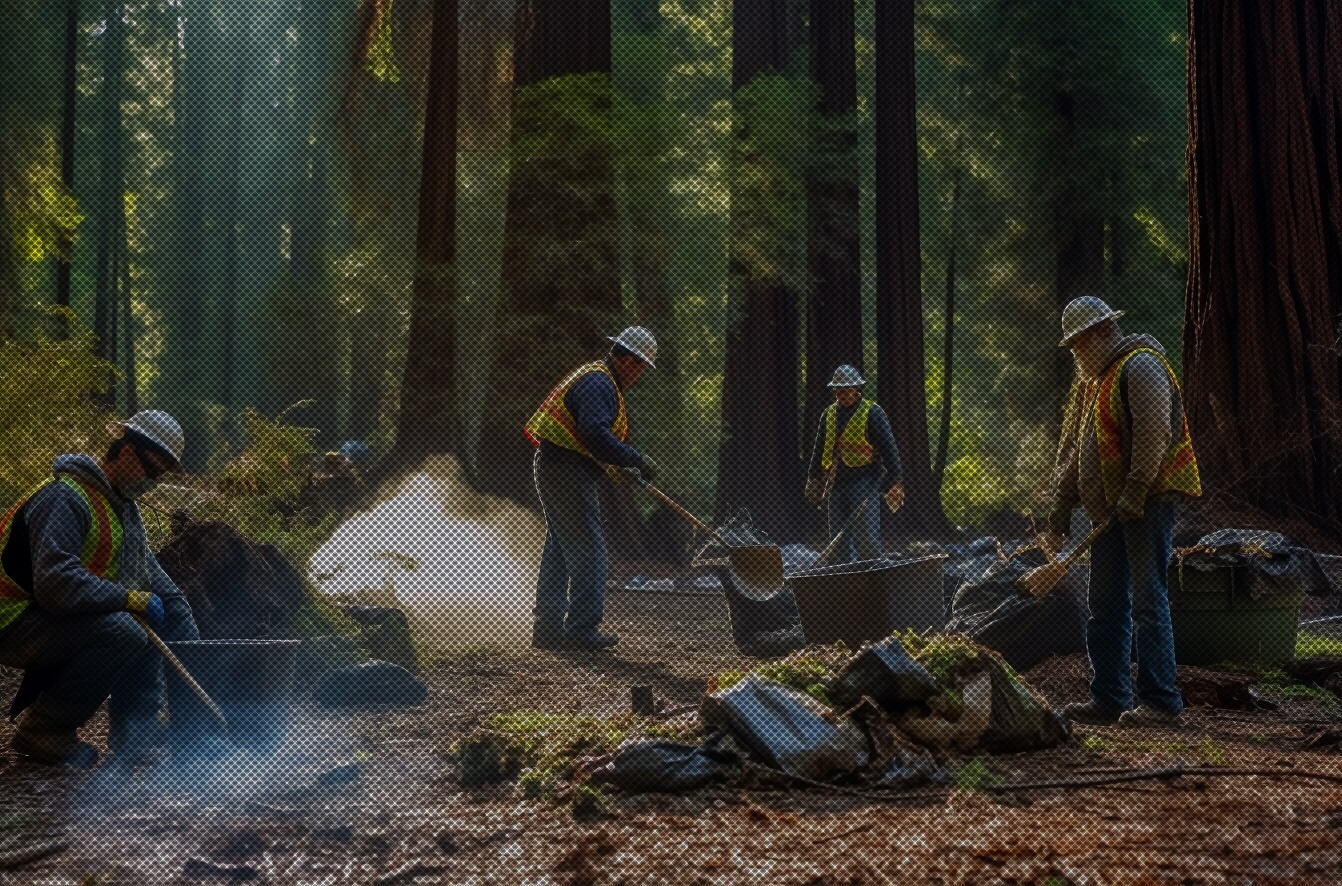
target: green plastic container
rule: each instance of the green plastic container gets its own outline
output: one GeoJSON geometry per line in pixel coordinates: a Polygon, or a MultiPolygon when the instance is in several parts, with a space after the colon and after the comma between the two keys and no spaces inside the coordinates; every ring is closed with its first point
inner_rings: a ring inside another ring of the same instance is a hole
{"type": "Polygon", "coordinates": [[[1222,567],[1206,571],[1186,567],[1181,570],[1177,561],[1170,566],[1169,587],[1176,660],[1179,664],[1201,666],[1225,663],[1274,662],[1293,659],[1303,597],[1303,593],[1273,595],[1254,600],[1248,593],[1245,567],[1222,567]]]}

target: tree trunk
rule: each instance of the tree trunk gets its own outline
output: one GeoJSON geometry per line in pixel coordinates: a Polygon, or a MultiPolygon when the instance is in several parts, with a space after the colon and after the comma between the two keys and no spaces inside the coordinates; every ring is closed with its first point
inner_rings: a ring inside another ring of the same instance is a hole
{"type": "MultiPolygon", "coordinates": [[[[743,193],[733,196],[729,251],[733,292],[727,323],[722,398],[722,423],[714,512],[720,522],[744,507],[756,525],[777,539],[796,535],[805,525],[801,493],[803,466],[798,416],[800,319],[797,293],[781,277],[761,273],[744,256],[759,233],[751,228],[762,223],[743,193]]],[[[794,12],[787,0],[737,0],[733,9],[733,89],[738,92],[763,75],[782,74],[787,69],[797,34],[794,12]]],[[[740,146],[749,133],[738,128],[732,163],[751,162],[740,146]]]]}
{"type": "Polygon", "coordinates": [[[123,380],[124,384],[126,415],[132,415],[139,411],[137,354],[134,317],[133,312],[133,292],[129,270],[129,249],[124,228],[118,238],[118,257],[120,297],[119,303],[122,319],[123,380]]]}
{"type": "Polygon", "coordinates": [[[810,74],[819,87],[818,115],[807,184],[807,393],[803,427],[814,430],[823,411],[834,397],[827,385],[835,366],[847,363],[863,369],[864,345],[862,317],[857,140],[855,124],[857,90],[856,70],[854,0],[810,0],[810,74]]]}
{"type": "Polygon", "coordinates": [[[207,282],[206,260],[205,135],[206,122],[204,108],[205,54],[219,36],[190,0],[186,0],[177,13],[182,42],[173,41],[173,108],[174,114],[173,185],[175,242],[175,290],[168,314],[170,333],[165,339],[164,404],[181,423],[187,443],[185,466],[195,472],[204,468],[209,446],[202,402],[213,397],[209,348],[201,346],[212,338],[207,327],[210,287],[207,282]]]}
{"type": "Polygon", "coordinates": [[[1302,0],[1298,3],[1259,4],[1238,0],[1190,0],[1188,53],[1190,258],[1184,334],[1185,402],[1206,490],[1228,508],[1295,520],[1335,536],[1342,526],[1342,409],[1335,322],[1342,308],[1342,172],[1339,168],[1339,128],[1342,124],[1342,7],[1332,0],[1302,0]]]}
{"type": "Polygon", "coordinates": [[[625,319],[618,273],[618,212],[615,197],[614,150],[611,138],[611,95],[610,8],[607,0],[521,0],[517,8],[512,163],[506,206],[502,292],[496,312],[494,359],[477,458],[477,482],[488,491],[529,503],[534,501],[530,467],[532,451],[521,431],[524,424],[548,391],[569,369],[603,354],[625,319]]]}
{"type": "MultiPolygon", "coordinates": [[[[124,77],[125,34],[122,2],[109,2],[105,7],[106,22],[103,66],[100,195],[98,215],[99,225],[96,251],[94,331],[98,340],[96,352],[102,359],[116,362],[115,335],[119,270],[117,238],[124,233],[123,141],[121,103],[124,77]]],[[[110,390],[108,395],[115,403],[115,390],[110,390]]]]}
{"type": "Polygon", "coordinates": [[[220,357],[216,370],[219,374],[219,400],[228,412],[230,421],[239,404],[236,400],[240,356],[237,352],[241,275],[240,237],[243,160],[241,149],[242,110],[248,69],[247,34],[234,35],[232,42],[233,66],[230,104],[228,181],[222,214],[224,275],[220,308],[220,357]]]}
{"type": "Polygon", "coordinates": [[[950,222],[949,249],[946,271],[945,310],[945,334],[943,355],[942,412],[933,475],[933,488],[938,491],[943,487],[948,454],[953,403],[953,395],[956,294],[956,261],[958,249],[959,219],[961,208],[961,193],[964,168],[958,161],[954,173],[950,222]]]}
{"type": "MultiPolygon", "coordinates": [[[[64,59],[62,93],[61,146],[61,169],[62,181],[67,190],[73,193],[75,174],[76,99],[79,5],[77,0],[69,0],[66,12],[64,39],[64,59]]],[[[56,259],[55,292],[55,305],[68,307],[71,302],[71,268],[69,255],[58,255],[56,259]]],[[[63,338],[67,330],[65,321],[57,323],[59,333],[63,338]]]]}
{"type": "Polygon", "coordinates": [[[454,453],[459,451],[458,418],[456,408],[455,224],[457,173],[458,65],[458,0],[434,0],[416,246],[416,271],[394,453],[398,461],[410,463],[430,453],[454,453]]]}
{"type": "MultiPolygon", "coordinates": [[[[877,3],[875,15],[876,58],[875,81],[875,197],[878,399],[887,412],[901,452],[906,502],[893,524],[924,532],[941,532],[946,526],[940,495],[940,474],[933,478],[929,445],[921,271],[913,0],[877,3]]],[[[947,342],[953,341],[954,295],[948,290],[947,342]]],[[[954,280],[953,257],[947,274],[954,280]]],[[[947,357],[947,372],[953,367],[947,357]]]]}

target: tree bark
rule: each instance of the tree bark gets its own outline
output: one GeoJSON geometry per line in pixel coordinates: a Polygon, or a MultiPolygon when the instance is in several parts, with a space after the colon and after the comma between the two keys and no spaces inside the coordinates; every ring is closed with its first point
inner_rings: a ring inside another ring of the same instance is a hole
{"type": "Polygon", "coordinates": [[[961,194],[964,169],[962,164],[957,162],[954,173],[950,222],[949,249],[946,271],[945,298],[945,334],[943,354],[942,411],[933,474],[933,488],[938,491],[943,487],[949,446],[954,390],[954,364],[956,289],[956,260],[958,251],[959,221],[961,209],[961,194]]]}
{"type": "MultiPolygon", "coordinates": [[[[67,7],[64,36],[64,59],[62,93],[61,147],[61,171],[62,181],[67,190],[74,192],[75,167],[76,103],[77,98],[76,81],[77,67],[79,7],[78,0],[69,0],[67,7]]],[[[58,255],[56,259],[55,278],[55,305],[68,307],[71,302],[71,273],[70,256],[58,255]]],[[[58,325],[62,338],[66,330],[66,324],[62,320],[58,325]]]]}
{"type": "MultiPolygon", "coordinates": [[[[124,77],[125,35],[122,3],[113,1],[105,4],[106,26],[104,33],[103,79],[99,219],[96,253],[94,331],[98,340],[96,352],[102,359],[116,362],[115,335],[119,270],[117,239],[124,236],[124,161],[121,103],[124,77]]],[[[115,402],[115,389],[107,395],[115,402]]]]}
{"type": "MultiPolygon", "coordinates": [[[[922,292],[915,70],[914,0],[895,0],[876,5],[875,142],[876,319],[879,401],[886,410],[901,451],[906,502],[893,522],[898,527],[938,533],[947,527],[940,495],[940,472],[933,478],[929,443],[922,292]]],[[[947,341],[953,341],[954,293],[948,290],[947,341]]],[[[953,282],[953,259],[947,274],[953,282]]],[[[953,368],[948,356],[946,370],[953,368]]],[[[949,376],[945,393],[949,397],[949,376]]]]}
{"type": "Polygon", "coordinates": [[[1189,7],[1188,100],[1190,128],[1188,155],[1190,261],[1184,332],[1185,402],[1206,491],[1229,510],[1260,513],[1259,520],[1287,518],[1336,536],[1342,495],[1342,418],[1336,321],[1342,306],[1342,173],[1339,169],[1339,127],[1342,123],[1342,7],[1331,0],[1307,0],[1286,4],[1258,4],[1240,0],[1191,0],[1189,7]]]}
{"type": "Polygon", "coordinates": [[[813,137],[813,156],[807,183],[807,393],[803,427],[813,429],[834,395],[827,385],[835,366],[846,363],[863,369],[864,345],[862,318],[858,164],[855,120],[857,99],[854,0],[810,0],[810,73],[819,90],[816,128],[813,137]]]}
{"type": "Polygon", "coordinates": [[[460,445],[456,407],[455,223],[457,175],[458,62],[458,0],[434,0],[416,248],[416,269],[394,456],[409,464],[430,453],[456,453],[460,445]]]}
{"type": "MultiPolygon", "coordinates": [[[[800,321],[797,293],[783,279],[760,274],[740,255],[752,236],[751,226],[758,223],[737,194],[732,205],[730,260],[733,291],[727,324],[722,399],[722,422],[714,513],[719,522],[745,507],[757,526],[776,538],[793,536],[804,528],[804,506],[801,497],[803,465],[798,417],[800,321]]],[[[793,7],[785,0],[737,0],[733,9],[733,90],[744,88],[763,75],[782,74],[787,68],[798,32],[793,7]]],[[[746,162],[738,145],[733,151],[735,163],[746,162]]],[[[733,137],[740,140],[749,134],[739,129],[733,137]]]]}
{"type": "Polygon", "coordinates": [[[506,206],[502,292],[496,312],[489,403],[478,446],[476,482],[487,491],[528,503],[534,502],[530,465],[533,452],[521,431],[527,419],[555,383],[571,368],[604,354],[624,319],[618,268],[618,216],[610,119],[612,104],[609,0],[521,0],[517,8],[512,163],[506,206]]]}

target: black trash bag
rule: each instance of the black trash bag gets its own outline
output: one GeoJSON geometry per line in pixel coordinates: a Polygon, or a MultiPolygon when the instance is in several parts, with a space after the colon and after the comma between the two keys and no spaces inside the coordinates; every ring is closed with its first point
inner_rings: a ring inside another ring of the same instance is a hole
{"type": "Polygon", "coordinates": [[[1015,675],[998,665],[991,672],[991,715],[988,726],[979,739],[980,746],[987,751],[1000,753],[1021,752],[1049,748],[1065,742],[1071,735],[1070,723],[1061,712],[1051,708],[1039,694],[1015,675]]]}
{"type": "Polygon", "coordinates": [[[859,703],[864,695],[869,697],[887,711],[896,713],[916,704],[924,702],[940,691],[935,680],[925,668],[910,657],[897,637],[891,637],[878,644],[866,644],[839,671],[829,689],[829,695],[840,708],[847,709],[859,703]]]}
{"type": "Polygon", "coordinates": [[[866,735],[856,724],[844,719],[833,722],[834,712],[808,694],[751,673],[731,687],[707,696],[705,718],[712,725],[724,725],[747,747],[770,765],[790,775],[819,780],[854,772],[868,763],[866,735]]]}
{"type": "Polygon", "coordinates": [[[375,660],[329,672],[312,692],[315,701],[327,708],[346,709],[393,707],[412,707],[422,704],[427,698],[427,688],[424,682],[404,668],[390,662],[375,660]]]}
{"type": "Polygon", "coordinates": [[[952,616],[955,595],[964,584],[981,580],[993,566],[1000,563],[1004,559],[1001,547],[995,537],[983,537],[965,545],[948,545],[946,551],[950,556],[943,566],[942,575],[943,607],[943,621],[949,621],[952,616]]]}
{"type": "Polygon", "coordinates": [[[629,744],[619,749],[613,760],[593,773],[592,779],[631,792],[677,792],[693,790],[712,783],[727,781],[739,774],[741,761],[735,753],[719,748],[712,739],[697,747],[661,740],[646,740],[629,744]]]}
{"type": "Polygon", "coordinates": [[[362,645],[368,649],[374,659],[388,661],[415,673],[419,672],[419,657],[411,636],[407,617],[401,609],[386,607],[351,606],[343,608],[343,612],[362,627],[362,645]]]}
{"type": "Polygon", "coordinates": [[[1205,571],[1229,567],[1241,567],[1246,573],[1246,590],[1252,599],[1257,600],[1265,597],[1301,594],[1326,597],[1333,593],[1332,585],[1310,550],[1295,545],[1282,534],[1263,530],[1223,529],[1204,536],[1178,558],[1179,567],[1205,571]]]}
{"type": "Polygon", "coordinates": [[[955,595],[945,632],[964,634],[983,646],[998,651],[1017,672],[1027,670],[1046,658],[1085,652],[1086,643],[1088,567],[1074,566],[1050,595],[1038,600],[1019,590],[1016,584],[1018,578],[1044,562],[1043,555],[1035,550],[1006,561],[992,564],[978,580],[965,581],[955,595]]]}

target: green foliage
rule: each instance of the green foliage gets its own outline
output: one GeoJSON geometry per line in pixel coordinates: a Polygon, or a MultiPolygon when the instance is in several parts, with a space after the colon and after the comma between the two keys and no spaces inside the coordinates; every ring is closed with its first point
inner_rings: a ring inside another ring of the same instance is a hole
{"type": "Polygon", "coordinates": [[[830,646],[813,646],[793,653],[781,660],[766,662],[746,672],[733,670],[722,671],[710,679],[709,691],[725,690],[737,684],[749,673],[790,687],[806,693],[824,704],[832,706],[826,687],[827,682],[852,654],[843,643],[830,646]]]}
{"type": "Polygon", "coordinates": [[[955,776],[957,788],[962,791],[971,792],[984,787],[993,787],[1006,783],[1003,778],[983,757],[974,757],[957,769],[955,776]]]}
{"type": "Polygon", "coordinates": [[[5,506],[31,491],[50,474],[53,459],[64,452],[86,452],[100,456],[108,439],[105,423],[113,416],[95,399],[104,395],[116,376],[115,368],[94,356],[94,338],[72,312],[52,309],[50,313],[64,317],[71,327],[71,336],[63,340],[41,339],[30,345],[13,339],[0,340],[0,500],[5,506]]]}
{"type": "Polygon", "coordinates": [[[1302,631],[1298,634],[1295,651],[1295,658],[1307,658],[1333,656],[1342,657],[1342,640],[1317,634],[1302,631]]]}

